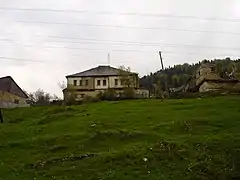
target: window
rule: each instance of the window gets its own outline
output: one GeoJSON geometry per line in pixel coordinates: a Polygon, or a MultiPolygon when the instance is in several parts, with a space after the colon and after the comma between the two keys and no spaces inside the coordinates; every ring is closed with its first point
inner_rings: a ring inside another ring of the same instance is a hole
{"type": "Polygon", "coordinates": [[[80,86],[82,86],[82,80],[80,80],[79,83],[80,86]]]}
{"type": "Polygon", "coordinates": [[[88,86],[88,80],[85,80],[85,86],[88,86]]]}
{"type": "Polygon", "coordinates": [[[115,79],[115,86],[118,86],[118,79],[115,79]]]}
{"type": "Polygon", "coordinates": [[[106,80],[103,80],[103,86],[106,86],[107,84],[106,80]]]}
{"type": "Polygon", "coordinates": [[[101,80],[97,80],[97,86],[101,86],[101,80]]]}
{"type": "Polygon", "coordinates": [[[74,86],[77,86],[77,80],[74,80],[74,86]]]}

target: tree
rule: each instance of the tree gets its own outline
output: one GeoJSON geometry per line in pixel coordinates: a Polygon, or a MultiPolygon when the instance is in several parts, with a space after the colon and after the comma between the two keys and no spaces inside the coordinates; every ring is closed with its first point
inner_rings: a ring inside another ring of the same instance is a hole
{"type": "Polygon", "coordinates": [[[163,97],[163,93],[162,88],[160,77],[159,77],[154,85],[154,95],[158,98],[162,98],[163,97]]]}
{"type": "Polygon", "coordinates": [[[121,83],[124,88],[123,89],[123,94],[124,98],[129,99],[131,99],[135,97],[135,90],[134,88],[138,85],[136,84],[138,81],[138,76],[135,74],[131,73],[131,71],[130,67],[126,68],[125,66],[121,66],[119,67],[120,71],[119,73],[120,77],[121,83]]]}
{"type": "Polygon", "coordinates": [[[66,83],[63,81],[60,82],[59,80],[58,85],[61,90],[63,90],[67,88],[67,87],[66,83]]]}
{"type": "Polygon", "coordinates": [[[53,101],[57,101],[62,100],[55,94],[52,95],[52,99],[53,101]]]}
{"type": "Polygon", "coordinates": [[[119,67],[120,71],[119,73],[120,77],[121,83],[124,87],[135,87],[136,85],[137,79],[135,78],[139,78],[134,75],[136,74],[131,73],[131,71],[130,67],[126,68],[125,66],[121,66],[119,67]]]}
{"type": "Polygon", "coordinates": [[[175,73],[172,77],[172,86],[175,87],[179,86],[179,78],[175,73]]]}
{"type": "Polygon", "coordinates": [[[37,91],[32,93],[28,93],[29,98],[28,100],[31,105],[49,105],[52,98],[53,97],[49,94],[51,93],[47,93],[42,90],[43,89],[38,89],[37,91]]]}

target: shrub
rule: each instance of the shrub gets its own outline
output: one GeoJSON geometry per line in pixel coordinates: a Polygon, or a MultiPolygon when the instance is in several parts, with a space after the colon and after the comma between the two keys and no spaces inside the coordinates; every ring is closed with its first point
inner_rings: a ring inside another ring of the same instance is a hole
{"type": "Polygon", "coordinates": [[[84,103],[98,102],[100,100],[97,98],[95,98],[91,96],[85,96],[83,100],[81,101],[84,103]]]}
{"type": "Polygon", "coordinates": [[[118,95],[116,91],[113,89],[109,89],[107,90],[103,93],[99,93],[98,98],[99,96],[100,101],[101,100],[113,101],[118,99],[118,95]]]}
{"type": "Polygon", "coordinates": [[[102,100],[103,100],[104,93],[103,92],[99,92],[96,97],[99,101],[102,100]]]}
{"type": "Polygon", "coordinates": [[[133,88],[128,87],[130,88],[124,88],[121,98],[126,99],[134,99],[135,97],[135,89],[133,88]]]}
{"type": "Polygon", "coordinates": [[[67,106],[76,105],[82,104],[82,102],[81,101],[77,101],[75,98],[75,95],[72,93],[70,93],[68,97],[65,99],[65,103],[67,106]]]}

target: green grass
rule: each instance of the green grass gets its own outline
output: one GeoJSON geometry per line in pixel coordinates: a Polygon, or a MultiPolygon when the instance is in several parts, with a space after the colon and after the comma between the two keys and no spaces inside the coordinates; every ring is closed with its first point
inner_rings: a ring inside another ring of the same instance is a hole
{"type": "Polygon", "coordinates": [[[0,180],[38,179],[43,180],[53,179],[62,180],[70,179],[89,180],[131,180],[143,180],[148,179],[152,180],[163,179],[190,179],[208,180],[217,179],[221,180],[228,179],[240,179],[240,96],[235,96],[214,98],[179,100],[167,100],[163,102],[159,100],[143,100],[135,101],[103,102],[71,107],[39,107],[4,110],[5,123],[0,125],[0,180]]]}

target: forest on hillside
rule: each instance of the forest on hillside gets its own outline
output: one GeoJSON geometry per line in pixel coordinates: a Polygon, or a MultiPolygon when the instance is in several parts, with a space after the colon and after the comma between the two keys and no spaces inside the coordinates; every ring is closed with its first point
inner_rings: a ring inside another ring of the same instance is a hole
{"type": "MultiPolygon", "coordinates": [[[[191,76],[195,76],[196,72],[199,67],[201,63],[202,62],[197,62],[199,63],[191,64],[185,63],[181,65],[175,65],[172,67],[167,68],[145,76],[140,79],[140,86],[143,88],[149,89],[151,92],[154,88],[154,86],[157,86],[161,88],[161,90],[165,91],[165,83],[167,83],[169,89],[170,88],[176,88],[180,86],[185,84],[191,76]]],[[[226,71],[230,74],[235,66],[236,70],[236,74],[237,78],[240,78],[240,59],[234,60],[229,59],[231,58],[224,58],[226,59],[205,60],[203,60],[212,63],[214,63],[216,67],[216,73],[223,73],[221,72],[226,71]]]]}

